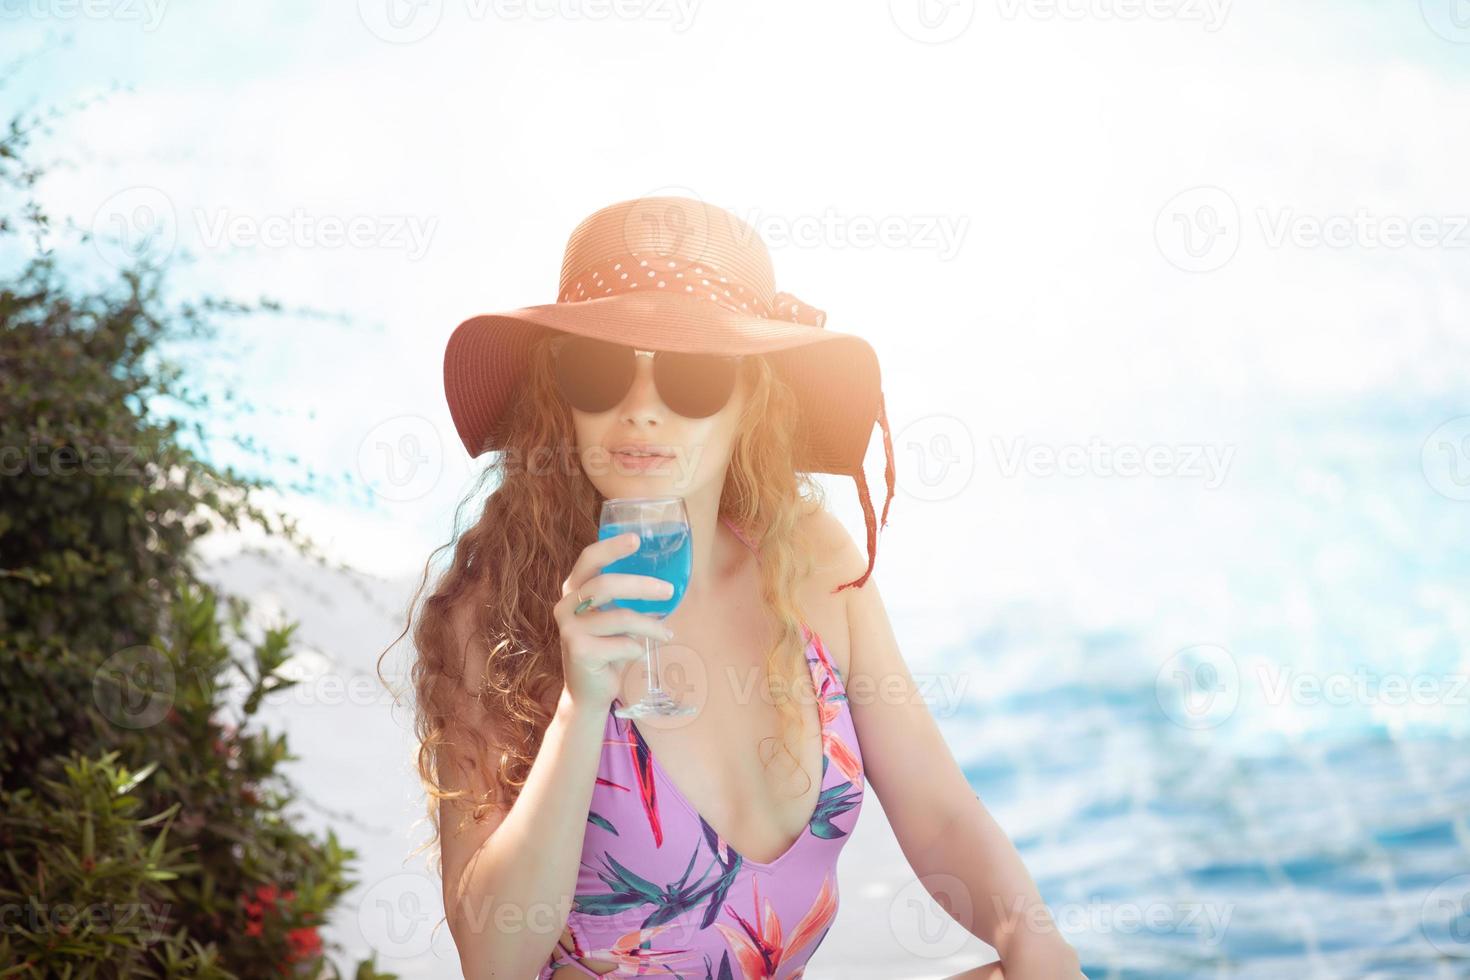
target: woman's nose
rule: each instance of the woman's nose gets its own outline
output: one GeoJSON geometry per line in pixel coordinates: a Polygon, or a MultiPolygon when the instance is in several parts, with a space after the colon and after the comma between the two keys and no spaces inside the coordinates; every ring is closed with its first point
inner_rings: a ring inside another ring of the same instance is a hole
{"type": "Polygon", "coordinates": [[[658,421],[666,410],[658,396],[653,377],[653,360],[650,354],[639,352],[635,357],[635,377],[619,411],[628,419],[658,421]]]}

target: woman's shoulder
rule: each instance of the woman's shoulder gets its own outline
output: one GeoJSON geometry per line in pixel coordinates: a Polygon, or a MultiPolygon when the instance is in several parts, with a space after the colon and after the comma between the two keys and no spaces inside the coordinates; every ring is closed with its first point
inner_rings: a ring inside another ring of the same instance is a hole
{"type": "Polygon", "coordinates": [[[797,521],[797,534],[814,559],[813,578],[831,589],[860,577],[867,569],[866,554],[840,520],[820,503],[813,503],[797,521]]]}
{"type": "Polygon", "coordinates": [[[849,597],[854,590],[836,591],[839,586],[860,577],[867,569],[866,557],[844,525],[830,512],[818,505],[799,518],[796,529],[813,558],[813,569],[802,587],[802,605],[810,627],[816,631],[843,676],[849,676],[851,646],[848,611],[849,597]]]}

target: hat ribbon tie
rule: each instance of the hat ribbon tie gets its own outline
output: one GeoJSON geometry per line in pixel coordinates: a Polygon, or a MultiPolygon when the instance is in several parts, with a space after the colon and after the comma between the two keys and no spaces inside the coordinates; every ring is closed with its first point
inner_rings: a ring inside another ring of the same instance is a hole
{"type": "Polygon", "coordinates": [[[557,302],[581,302],[629,292],[667,292],[709,301],[735,313],[770,319],[780,319],[819,328],[825,327],[826,312],[787,292],[777,291],[768,306],[757,290],[708,261],[656,253],[634,253],[612,256],[584,269],[562,290],[557,302]]]}

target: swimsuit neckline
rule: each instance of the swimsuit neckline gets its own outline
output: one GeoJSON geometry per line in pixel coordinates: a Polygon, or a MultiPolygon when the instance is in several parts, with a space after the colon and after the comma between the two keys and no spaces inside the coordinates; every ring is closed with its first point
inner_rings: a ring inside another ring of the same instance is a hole
{"type": "MultiPolygon", "coordinates": [[[[668,775],[653,750],[638,731],[638,737],[644,744],[649,756],[651,769],[657,778],[661,778],[668,791],[689,814],[716,834],[725,846],[739,855],[743,864],[759,871],[770,871],[786,861],[799,850],[811,834],[811,823],[821,809],[823,792],[827,789],[825,776],[831,767],[827,746],[827,737],[830,727],[821,706],[822,686],[814,666],[821,658],[820,654],[814,657],[810,652],[821,642],[818,634],[803,622],[802,628],[809,638],[804,652],[814,694],[818,715],[821,749],[819,764],[821,772],[818,796],[811,812],[808,816],[798,837],[778,856],[767,862],[755,861],[734,845],[701,814],[668,775]]],[[[633,731],[638,730],[633,718],[617,719],[610,705],[609,715],[615,722],[624,720],[633,731]]],[[[620,697],[614,696],[613,705],[622,704],[620,697]]],[[[836,678],[835,666],[831,675],[836,678]]]]}

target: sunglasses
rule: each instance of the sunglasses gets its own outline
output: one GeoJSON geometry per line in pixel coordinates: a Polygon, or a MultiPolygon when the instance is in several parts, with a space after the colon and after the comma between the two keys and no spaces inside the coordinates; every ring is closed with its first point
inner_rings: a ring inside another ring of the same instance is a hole
{"type": "Polygon", "coordinates": [[[563,397],[573,407],[586,413],[599,413],[611,410],[621,403],[635,380],[638,356],[651,356],[653,363],[653,381],[660,400],[672,411],[687,418],[705,418],[717,413],[727,404],[735,388],[741,356],[640,350],[627,345],[591,338],[558,336],[551,344],[555,380],[563,397]]]}

